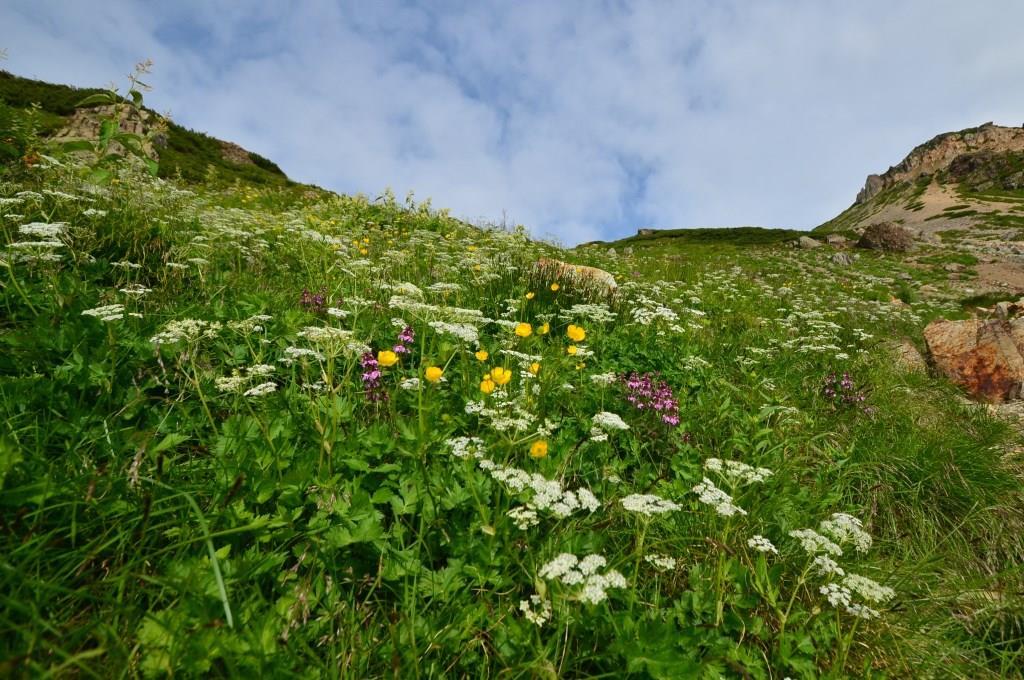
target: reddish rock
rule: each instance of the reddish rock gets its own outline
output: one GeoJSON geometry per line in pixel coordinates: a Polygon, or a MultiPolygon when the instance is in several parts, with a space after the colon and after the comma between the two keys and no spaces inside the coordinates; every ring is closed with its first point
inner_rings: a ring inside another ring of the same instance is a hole
{"type": "Polygon", "coordinates": [[[1020,397],[1024,378],[1024,317],[1009,321],[994,319],[971,319],[960,321],[936,320],[924,329],[924,337],[934,364],[945,376],[963,387],[976,399],[996,403],[1020,397]]]}

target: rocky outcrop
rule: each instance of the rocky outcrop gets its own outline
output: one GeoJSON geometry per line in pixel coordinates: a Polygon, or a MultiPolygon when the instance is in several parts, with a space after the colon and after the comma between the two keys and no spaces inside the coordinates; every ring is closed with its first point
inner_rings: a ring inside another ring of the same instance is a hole
{"type": "Polygon", "coordinates": [[[1020,397],[1024,378],[1024,317],[1008,321],[995,319],[985,320],[975,318],[961,321],[938,320],[931,323],[924,329],[924,337],[934,365],[944,375],[967,390],[974,398],[993,403],[999,403],[1020,397]]]}
{"type": "Polygon", "coordinates": [[[838,252],[833,254],[831,258],[831,262],[838,265],[844,266],[848,266],[853,264],[853,260],[852,256],[848,253],[844,252],[838,252]]]}
{"type": "MultiPolygon", "coordinates": [[[[54,140],[59,143],[75,141],[94,141],[99,138],[101,122],[117,115],[115,105],[107,105],[88,108],[77,109],[70,117],[64,127],[54,135],[54,140]]],[[[147,136],[157,122],[157,117],[149,111],[127,106],[122,108],[119,118],[119,125],[121,132],[139,135],[143,142],[143,151],[151,159],[158,160],[157,146],[161,140],[149,140],[147,136]]],[[[111,144],[110,151],[122,155],[124,151],[116,142],[111,144]]]]}
{"type": "Polygon", "coordinates": [[[898,164],[880,175],[869,175],[863,188],[858,194],[854,205],[865,203],[886,189],[903,182],[911,182],[925,175],[930,175],[950,167],[958,157],[979,152],[992,152],[999,153],[1024,151],[1024,128],[998,126],[991,123],[986,123],[978,127],[939,135],[914,149],[898,164]]]}
{"type": "Polygon", "coordinates": [[[896,224],[889,222],[881,222],[868,226],[856,244],[857,247],[888,252],[907,252],[915,246],[913,236],[910,232],[896,224]]]}
{"type": "Polygon", "coordinates": [[[220,141],[221,151],[222,158],[230,162],[241,165],[255,165],[249,152],[236,144],[224,141],[220,141]]]}
{"type": "Polygon", "coordinates": [[[800,236],[797,242],[798,246],[803,249],[812,249],[820,247],[822,243],[812,238],[805,236],[800,236]]]}
{"type": "Polygon", "coordinates": [[[656,234],[657,230],[652,228],[640,228],[637,232],[637,236],[652,236],[656,234]]]}

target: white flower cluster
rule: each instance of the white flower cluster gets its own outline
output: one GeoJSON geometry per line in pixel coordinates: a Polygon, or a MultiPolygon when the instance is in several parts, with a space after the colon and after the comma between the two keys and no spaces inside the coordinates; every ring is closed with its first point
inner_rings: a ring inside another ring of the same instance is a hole
{"type": "Polygon", "coordinates": [[[113,304],[85,310],[82,313],[83,316],[89,316],[98,318],[102,321],[107,322],[123,319],[125,309],[124,305],[118,304],[113,304]]]}
{"type": "Polygon", "coordinates": [[[712,506],[717,513],[722,516],[729,517],[737,514],[746,516],[747,512],[735,504],[731,496],[726,492],[720,489],[709,479],[705,477],[702,482],[694,486],[692,490],[697,494],[700,502],[712,506]]]}
{"type": "Polygon", "coordinates": [[[614,321],[617,315],[609,309],[608,305],[602,304],[574,304],[570,308],[559,313],[558,317],[567,320],[573,320],[582,318],[597,323],[604,323],[614,321]]]}
{"type": "Polygon", "coordinates": [[[565,585],[580,587],[577,596],[581,601],[591,604],[598,604],[607,598],[607,590],[611,588],[627,588],[627,581],[621,573],[615,570],[608,570],[603,573],[597,573],[608,564],[603,556],[595,554],[588,555],[581,560],[571,553],[563,553],[541,567],[538,573],[541,578],[558,581],[565,585]]]}
{"type": "Polygon", "coordinates": [[[327,358],[321,353],[312,349],[290,346],[284,349],[285,356],[278,360],[287,365],[293,364],[296,360],[305,359],[314,359],[318,361],[323,361],[327,358]]]}
{"type": "Polygon", "coordinates": [[[629,511],[645,515],[649,517],[658,514],[662,514],[679,510],[683,507],[674,502],[652,494],[632,494],[623,498],[621,502],[624,508],[629,511]]]}
{"type": "Polygon", "coordinates": [[[51,241],[57,239],[65,233],[68,226],[67,223],[61,222],[51,223],[37,222],[33,222],[19,227],[19,233],[30,236],[46,239],[51,241]]]}
{"type": "Polygon", "coordinates": [[[590,490],[582,487],[572,490],[564,489],[559,481],[548,479],[538,473],[530,473],[518,468],[501,465],[488,458],[481,439],[474,437],[456,437],[446,442],[452,454],[459,458],[474,458],[481,469],[503,484],[514,494],[529,493],[530,497],[524,506],[514,509],[508,513],[519,529],[526,529],[536,525],[539,511],[549,512],[557,518],[566,518],[578,511],[594,512],[601,506],[600,502],[590,490]]]}
{"type": "Polygon", "coordinates": [[[822,576],[828,576],[835,575],[841,577],[845,575],[845,571],[840,567],[836,561],[826,555],[816,555],[813,561],[815,569],[815,574],[822,576]]]}
{"type": "Polygon", "coordinates": [[[822,535],[811,529],[801,529],[789,531],[789,536],[799,540],[803,549],[810,554],[826,553],[835,556],[842,556],[842,548],[827,537],[822,535]]]}
{"type": "Polygon", "coordinates": [[[868,551],[872,544],[872,537],[863,528],[862,521],[848,514],[842,513],[834,513],[829,520],[823,520],[819,526],[820,531],[841,544],[846,543],[852,543],[857,552],[863,553],[868,551]]]}
{"type": "Polygon", "coordinates": [[[594,415],[592,419],[593,424],[590,431],[590,441],[597,442],[608,441],[608,432],[618,430],[626,430],[630,427],[623,421],[621,417],[613,413],[607,412],[601,412],[594,415]]]}
{"type": "Polygon", "coordinates": [[[529,600],[520,600],[519,608],[526,620],[538,626],[542,626],[551,618],[552,612],[550,601],[542,599],[539,595],[532,595],[529,600]]]}
{"type": "Polygon", "coordinates": [[[602,386],[608,386],[616,382],[617,378],[615,373],[610,372],[608,373],[591,375],[590,380],[595,384],[602,386]]]}
{"type": "Polygon", "coordinates": [[[246,391],[243,396],[250,397],[259,397],[276,391],[277,385],[273,382],[268,381],[255,386],[246,391]]]}
{"type": "Polygon", "coordinates": [[[704,466],[706,470],[717,473],[734,484],[749,484],[762,482],[772,475],[772,471],[766,468],[756,468],[739,461],[731,460],[723,460],[716,458],[710,458],[705,461],[704,466]]]}
{"type": "Polygon", "coordinates": [[[241,320],[232,321],[228,322],[228,327],[233,330],[245,334],[260,332],[264,331],[264,324],[272,319],[272,316],[264,314],[257,314],[241,320]]]}
{"type": "Polygon", "coordinates": [[[748,547],[763,553],[769,553],[778,554],[778,551],[775,545],[768,539],[760,535],[755,535],[747,540],[748,547]]]}
{"type": "Polygon", "coordinates": [[[120,292],[131,297],[140,298],[151,292],[151,289],[137,283],[132,283],[123,288],[119,289],[120,292]]]}
{"type": "Polygon", "coordinates": [[[655,553],[645,555],[644,560],[660,571],[669,571],[675,569],[677,565],[677,560],[673,557],[655,553]]]}
{"type": "Polygon", "coordinates": [[[846,575],[843,581],[843,585],[850,590],[856,593],[862,598],[873,603],[885,603],[895,597],[895,591],[891,588],[880,584],[870,578],[851,573],[846,575]]]}
{"type": "Polygon", "coordinates": [[[210,322],[192,319],[183,319],[169,322],[161,332],[151,338],[150,342],[157,345],[168,344],[174,344],[180,342],[195,342],[202,338],[214,338],[222,327],[219,322],[210,322]]]}
{"type": "Polygon", "coordinates": [[[466,343],[476,344],[479,340],[479,333],[476,327],[467,323],[450,323],[442,321],[432,321],[427,324],[439,334],[452,336],[466,343]]]}
{"type": "Polygon", "coordinates": [[[851,602],[851,591],[847,588],[837,583],[831,582],[823,585],[819,588],[820,593],[825,596],[829,603],[835,607],[848,607],[851,602]]]}

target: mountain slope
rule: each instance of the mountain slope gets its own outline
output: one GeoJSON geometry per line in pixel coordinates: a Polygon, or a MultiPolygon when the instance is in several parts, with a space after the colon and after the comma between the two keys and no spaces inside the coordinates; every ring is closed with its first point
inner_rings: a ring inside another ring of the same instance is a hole
{"type": "MultiPolygon", "coordinates": [[[[166,137],[157,152],[159,157],[159,177],[179,177],[193,183],[215,178],[228,182],[237,180],[253,185],[285,185],[291,183],[283,171],[273,162],[255,153],[247,151],[236,145],[184,127],[169,121],[166,137]]],[[[97,88],[80,88],[23,78],[5,71],[0,71],[0,103],[20,112],[29,112],[34,104],[38,106],[37,122],[40,132],[47,136],[58,135],[70,125],[74,125],[87,116],[89,107],[77,108],[78,103],[90,96],[105,91],[97,88]]]]}
{"type": "Polygon", "coordinates": [[[961,229],[999,230],[1009,228],[1024,228],[1024,128],[1005,127],[987,123],[978,127],[942,134],[915,148],[899,163],[880,175],[870,175],[852,205],[841,214],[818,227],[815,231],[828,232],[859,229],[875,222],[890,221],[927,232],[961,229]]]}

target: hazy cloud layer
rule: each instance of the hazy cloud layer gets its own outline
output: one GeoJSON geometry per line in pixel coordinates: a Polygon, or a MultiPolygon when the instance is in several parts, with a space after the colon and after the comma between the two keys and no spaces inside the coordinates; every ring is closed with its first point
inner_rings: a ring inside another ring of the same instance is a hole
{"type": "Polygon", "coordinates": [[[172,113],[178,122],[247,147],[278,162],[291,177],[337,190],[375,195],[390,185],[400,196],[410,189],[465,218],[523,222],[537,234],[568,242],[625,236],[641,226],[815,226],[848,206],[867,173],[881,171],[933,134],[991,120],[1012,126],[1024,123],[1024,51],[1020,47],[1024,3],[1014,0],[967,3],[939,0],[872,2],[829,1],[492,3],[198,2],[165,3],[9,0],[0,7],[0,45],[10,53],[2,67],[21,75],[81,85],[121,82],[134,62],[150,56],[156,63],[149,105],[172,113]]]}

